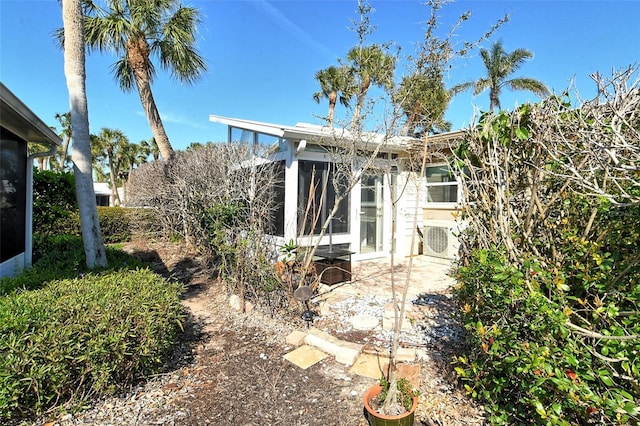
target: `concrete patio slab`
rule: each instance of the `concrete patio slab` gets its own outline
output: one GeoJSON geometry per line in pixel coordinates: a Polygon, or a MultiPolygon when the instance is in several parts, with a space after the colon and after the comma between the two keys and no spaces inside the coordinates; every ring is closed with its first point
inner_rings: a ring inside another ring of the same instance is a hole
{"type": "Polygon", "coordinates": [[[294,364],[303,369],[306,369],[320,361],[325,358],[329,356],[329,355],[313,347],[307,345],[303,345],[284,355],[283,357],[294,364]]]}

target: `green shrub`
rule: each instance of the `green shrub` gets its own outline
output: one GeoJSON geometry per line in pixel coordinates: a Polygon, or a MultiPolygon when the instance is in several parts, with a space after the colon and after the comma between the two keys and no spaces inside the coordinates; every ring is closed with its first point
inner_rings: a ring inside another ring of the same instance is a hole
{"type": "MultiPolygon", "coordinates": [[[[13,278],[0,278],[0,295],[7,294],[17,289],[26,290],[41,288],[45,283],[54,280],[73,278],[88,272],[86,265],[83,242],[81,237],[73,235],[34,235],[34,248],[33,253],[34,263],[32,268],[13,278]]],[[[104,273],[117,270],[138,268],[144,266],[141,262],[121,251],[111,247],[106,247],[107,257],[109,263],[106,268],[94,269],[93,273],[104,273]]]]}
{"type": "Polygon", "coordinates": [[[34,232],[45,235],[58,235],[64,233],[79,234],[78,217],[73,217],[77,212],[77,204],[75,192],[75,180],[73,174],[34,169],[33,182],[33,226],[34,232]]]}
{"type": "MultiPolygon", "coordinates": [[[[630,336],[640,334],[640,316],[634,307],[640,299],[640,287],[627,284],[626,293],[596,291],[596,279],[567,279],[577,273],[576,264],[563,267],[546,268],[534,259],[525,260],[520,268],[509,265],[505,249],[474,250],[467,266],[460,266],[457,270],[460,285],[453,291],[461,306],[463,319],[469,338],[469,351],[455,360],[456,370],[469,394],[482,400],[493,424],[551,424],[562,425],[595,423],[626,424],[637,418],[636,399],[638,395],[637,380],[640,363],[640,342],[636,339],[609,340],[606,336],[630,336]],[[601,339],[585,330],[581,334],[570,328],[569,321],[576,315],[582,316],[600,329],[601,339]],[[575,295],[587,293],[584,299],[575,295]],[[627,311],[626,317],[617,314],[627,311]]],[[[567,244],[565,249],[584,260],[579,246],[567,244]]],[[[578,268],[595,276],[598,269],[583,265],[578,268]]],[[[597,258],[596,252],[590,252],[586,257],[597,258]]]]}
{"type": "MultiPolygon", "coordinates": [[[[467,204],[461,215],[467,226],[460,235],[461,255],[456,270],[459,284],[454,291],[468,338],[467,352],[454,360],[455,368],[468,394],[481,400],[492,424],[580,425],[593,424],[637,424],[640,420],[640,261],[640,188],[632,168],[614,167],[611,162],[601,160],[603,141],[610,141],[612,118],[625,113],[609,110],[618,104],[599,104],[589,108],[574,109],[565,99],[552,98],[538,105],[524,105],[512,112],[483,115],[478,128],[470,131],[457,151],[462,190],[467,204]],[[559,141],[571,141],[571,152],[559,141]],[[592,187],[608,190],[596,194],[592,187]]],[[[621,130],[630,141],[638,130],[625,126],[621,130]]]]}
{"type": "Polygon", "coordinates": [[[178,297],[180,288],[146,269],[117,271],[107,274],[89,274],[83,277],[52,282],[39,290],[14,293],[0,298],[0,383],[0,418],[13,418],[36,415],[57,406],[74,406],[87,398],[109,395],[130,385],[139,377],[157,371],[173,344],[182,320],[182,306],[178,297]]]}
{"type": "Polygon", "coordinates": [[[130,218],[127,209],[119,207],[98,207],[98,214],[104,242],[108,244],[130,241],[131,237],[131,231],[130,218]]]}

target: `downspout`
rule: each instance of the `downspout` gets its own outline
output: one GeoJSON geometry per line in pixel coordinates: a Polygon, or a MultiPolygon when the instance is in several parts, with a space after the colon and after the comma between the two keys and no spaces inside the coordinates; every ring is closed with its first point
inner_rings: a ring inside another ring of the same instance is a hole
{"type": "Polygon", "coordinates": [[[26,160],[27,161],[26,198],[25,223],[25,241],[24,264],[25,270],[32,266],[32,236],[33,203],[33,160],[38,157],[54,156],[59,145],[53,144],[51,150],[44,152],[40,152],[29,155],[26,160]]]}

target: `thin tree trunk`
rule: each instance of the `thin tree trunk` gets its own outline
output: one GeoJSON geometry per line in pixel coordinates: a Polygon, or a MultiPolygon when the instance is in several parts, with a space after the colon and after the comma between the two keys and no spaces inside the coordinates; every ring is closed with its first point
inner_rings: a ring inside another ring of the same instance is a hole
{"type": "Polygon", "coordinates": [[[92,171],[92,162],[90,146],[88,112],[86,95],[85,66],[85,49],[83,29],[83,17],[81,5],[81,0],[62,0],[65,39],[64,46],[64,66],[69,94],[70,109],[72,128],[72,136],[74,140],[72,156],[76,186],[76,195],[79,207],[81,224],[87,267],[91,269],[97,266],[107,266],[107,260],[97,210],[95,193],[93,188],[92,171]]]}
{"type": "Polygon", "coordinates": [[[114,206],[118,206],[121,204],[117,188],[118,188],[117,182],[116,178],[117,176],[114,169],[114,163],[110,154],[109,159],[109,169],[111,185],[111,204],[114,206]]]}

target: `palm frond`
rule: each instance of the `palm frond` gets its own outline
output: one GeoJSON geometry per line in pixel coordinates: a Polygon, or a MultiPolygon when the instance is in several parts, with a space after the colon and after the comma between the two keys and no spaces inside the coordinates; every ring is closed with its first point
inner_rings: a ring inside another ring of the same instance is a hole
{"type": "Polygon", "coordinates": [[[124,56],[111,66],[111,70],[119,84],[120,88],[125,92],[129,92],[133,90],[135,86],[135,80],[132,67],[126,56],[124,56]]]}
{"type": "Polygon", "coordinates": [[[516,78],[505,82],[506,86],[513,90],[527,90],[532,92],[541,97],[549,96],[550,92],[546,85],[538,80],[531,78],[516,78]]]}

